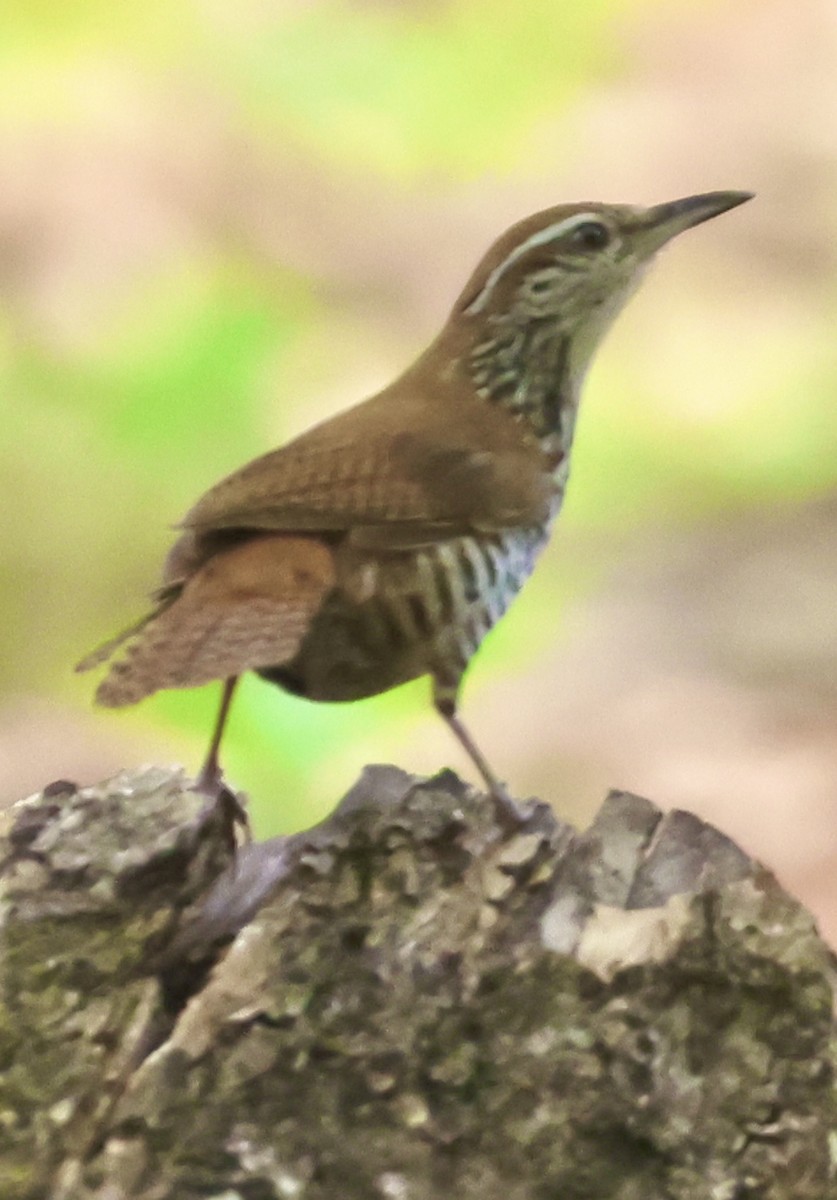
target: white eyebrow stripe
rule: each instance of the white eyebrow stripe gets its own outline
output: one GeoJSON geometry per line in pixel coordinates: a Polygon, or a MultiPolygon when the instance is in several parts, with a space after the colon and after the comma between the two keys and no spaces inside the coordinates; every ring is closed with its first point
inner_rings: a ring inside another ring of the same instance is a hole
{"type": "Polygon", "coordinates": [[[598,214],[591,212],[580,212],[536,232],[514,248],[499,265],[490,272],[483,287],[475,299],[464,311],[469,314],[481,311],[485,306],[491,292],[500,278],[510,266],[531,249],[553,240],[586,222],[599,220],[598,214]]]}

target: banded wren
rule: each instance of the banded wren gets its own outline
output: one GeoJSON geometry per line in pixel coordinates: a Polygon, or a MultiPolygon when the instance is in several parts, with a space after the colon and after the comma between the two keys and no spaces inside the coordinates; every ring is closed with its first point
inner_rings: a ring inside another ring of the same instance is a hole
{"type": "Polygon", "coordinates": [[[317,701],[349,701],[371,696],[423,675],[431,676],[435,706],[475,765],[503,812],[514,817],[515,807],[457,713],[457,696],[468,661],[529,576],[563,502],[581,384],[597,345],[659,249],[681,232],[744,202],[751,194],[731,191],[697,195],[648,208],[590,203],[556,206],[515,224],[492,246],[471,276],[438,336],[412,366],[383,391],[246,465],[211,488],[184,517],[147,617],[78,664],[87,670],[126,646],[95,694],[103,706],[127,706],[160,689],[188,687],[223,679],[222,705],[198,784],[209,791],[221,789],[219,746],[236,679],[248,669],[298,696],[317,701]]]}

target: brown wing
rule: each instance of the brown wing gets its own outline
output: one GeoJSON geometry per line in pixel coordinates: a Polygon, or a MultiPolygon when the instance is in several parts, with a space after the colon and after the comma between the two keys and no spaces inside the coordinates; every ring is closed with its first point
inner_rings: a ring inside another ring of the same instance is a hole
{"type": "Polygon", "coordinates": [[[431,403],[423,392],[402,392],[396,387],[310,430],[286,446],[257,459],[214,486],[191,510],[181,524],[201,537],[213,531],[244,528],[288,531],[353,532],[353,539],[363,540],[365,528],[375,544],[381,537],[391,548],[473,532],[488,532],[545,521],[555,488],[538,446],[507,413],[479,399],[451,398],[450,405],[436,392],[431,403]]]}

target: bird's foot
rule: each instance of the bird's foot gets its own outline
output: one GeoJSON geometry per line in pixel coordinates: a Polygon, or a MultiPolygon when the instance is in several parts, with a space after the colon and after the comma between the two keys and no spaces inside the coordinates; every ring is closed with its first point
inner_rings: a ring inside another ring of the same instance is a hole
{"type": "Polygon", "coordinates": [[[192,786],[191,790],[205,796],[208,802],[205,811],[214,809],[218,811],[230,850],[235,854],[240,840],[245,844],[252,842],[252,831],[247,808],[242,795],[232,790],[224,781],[223,774],[217,765],[208,763],[204,765],[192,786]]]}
{"type": "Polygon", "coordinates": [[[518,832],[522,826],[528,822],[532,815],[531,808],[522,804],[513,798],[502,783],[493,778],[489,793],[494,804],[497,822],[508,833],[518,832]]]}

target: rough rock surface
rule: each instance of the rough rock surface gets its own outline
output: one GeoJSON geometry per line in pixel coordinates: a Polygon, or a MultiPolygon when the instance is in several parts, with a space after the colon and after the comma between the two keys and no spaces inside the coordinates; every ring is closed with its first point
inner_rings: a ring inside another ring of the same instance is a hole
{"type": "Polygon", "coordinates": [[[391,767],[369,768],[331,820],[306,834],[242,848],[233,866],[224,814],[206,808],[177,771],[147,768],[81,791],[59,783],[10,809],[3,823],[0,1050],[0,1195],[6,1200],[222,1200],[436,1200],[824,1200],[837,1195],[833,1157],[837,1126],[833,1073],[833,964],[807,913],[725,836],[686,813],[664,814],[638,796],[612,792],[591,829],[580,835],[539,805],[513,834],[498,827],[492,802],[447,773],[422,783],[391,767]]]}

